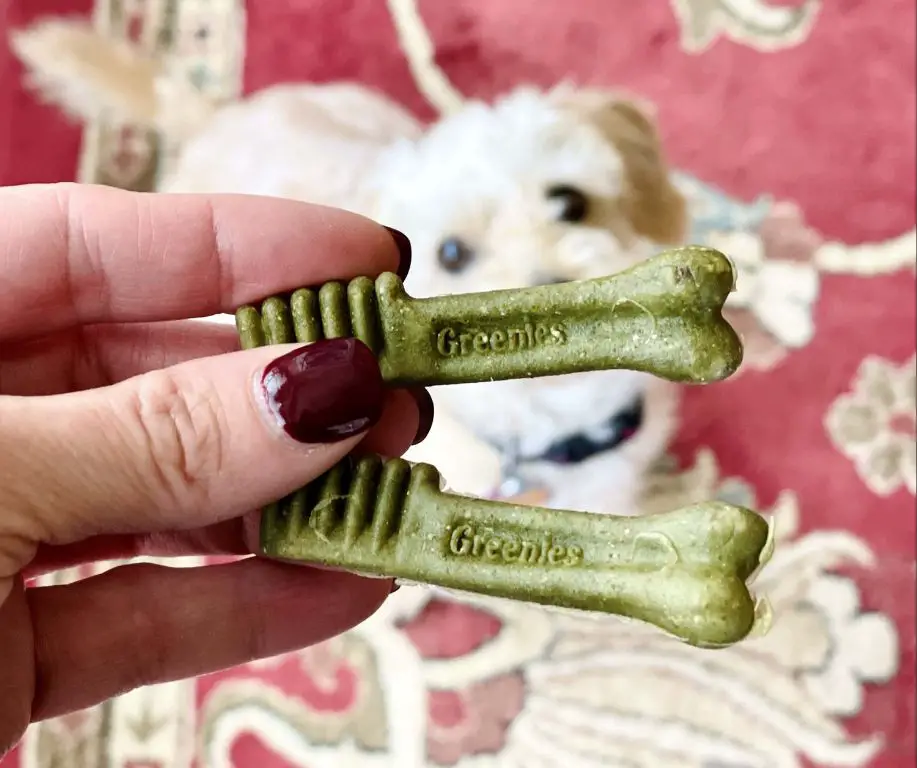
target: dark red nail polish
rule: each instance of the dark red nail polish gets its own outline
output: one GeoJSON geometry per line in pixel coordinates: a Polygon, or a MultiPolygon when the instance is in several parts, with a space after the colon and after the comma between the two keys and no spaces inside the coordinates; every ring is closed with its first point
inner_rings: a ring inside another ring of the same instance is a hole
{"type": "Polygon", "coordinates": [[[319,341],[279,357],[265,368],[260,381],[261,392],[270,412],[288,435],[299,442],[315,444],[335,442],[363,432],[378,421],[382,413],[385,393],[382,377],[375,356],[362,342],[354,339],[334,339],[319,341]]]}
{"type": "Polygon", "coordinates": [[[401,585],[396,582],[393,581],[391,589],[389,594],[393,594],[395,592],[400,589],[401,585]]]}
{"type": "Polygon", "coordinates": [[[406,279],[412,262],[412,247],[410,241],[406,235],[395,229],[385,226],[395,242],[398,249],[400,259],[397,273],[402,280],[406,279]]]}
{"type": "Polygon", "coordinates": [[[423,388],[414,388],[409,391],[417,405],[419,413],[419,418],[417,432],[412,444],[416,445],[423,441],[428,435],[432,426],[434,415],[434,404],[432,398],[427,390],[423,388]]]}

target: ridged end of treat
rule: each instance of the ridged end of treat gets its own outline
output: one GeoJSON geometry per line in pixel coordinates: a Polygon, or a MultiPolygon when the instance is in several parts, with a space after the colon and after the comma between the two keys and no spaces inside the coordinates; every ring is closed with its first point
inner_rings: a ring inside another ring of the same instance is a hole
{"type": "Polygon", "coordinates": [[[244,348],[287,343],[309,343],[328,338],[355,337],[378,354],[381,348],[382,339],[375,282],[368,277],[359,277],[347,283],[329,282],[317,288],[300,288],[285,296],[270,296],[259,303],[241,307],[235,312],[236,326],[244,348]]]}
{"type": "Polygon", "coordinates": [[[264,510],[262,515],[261,548],[265,555],[288,559],[317,559],[304,556],[304,552],[320,552],[327,547],[329,560],[337,556],[343,561],[351,549],[366,554],[380,553],[399,534],[411,482],[432,472],[438,476],[435,469],[426,465],[413,465],[402,459],[383,459],[374,455],[347,457],[307,486],[264,510]]]}

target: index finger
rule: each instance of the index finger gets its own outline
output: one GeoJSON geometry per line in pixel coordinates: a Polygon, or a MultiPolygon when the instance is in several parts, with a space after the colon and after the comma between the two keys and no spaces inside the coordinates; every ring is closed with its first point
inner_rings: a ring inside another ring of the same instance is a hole
{"type": "Polygon", "coordinates": [[[133,193],[103,186],[68,184],[0,188],[0,339],[44,333],[79,324],[173,320],[230,312],[248,302],[303,286],[396,270],[409,254],[399,253],[400,241],[382,226],[354,213],[285,199],[250,196],[133,193]]]}

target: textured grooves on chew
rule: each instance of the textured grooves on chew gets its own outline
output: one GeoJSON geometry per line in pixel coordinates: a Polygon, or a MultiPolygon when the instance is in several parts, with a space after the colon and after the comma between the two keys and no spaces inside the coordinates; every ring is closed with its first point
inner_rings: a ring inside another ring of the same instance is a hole
{"type": "Polygon", "coordinates": [[[240,308],[236,313],[236,323],[243,349],[283,343],[309,343],[323,339],[353,337],[363,342],[377,355],[381,350],[382,336],[374,281],[366,277],[358,277],[348,283],[334,282],[325,283],[318,289],[305,288],[297,290],[287,299],[275,295],[261,302],[260,307],[250,305],[240,308]]]}
{"type": "Polygon", "coordinates": [[[263,530],[280,539],[294,539],[308,528],[321,539],[349,548],[357,544],[369,547],[374,554],[380,552],[398,533],[402,520],[413,469],[404,459],[383,460],[375,455],[345,458],[316,480],[264,511],[263,530]]]}

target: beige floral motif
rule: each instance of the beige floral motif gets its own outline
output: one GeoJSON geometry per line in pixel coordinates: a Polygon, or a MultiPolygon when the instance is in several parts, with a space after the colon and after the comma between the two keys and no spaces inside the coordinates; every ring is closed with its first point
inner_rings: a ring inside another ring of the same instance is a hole
{"type": "Polygon", "coordinates": [[[93,768],[101,764],[106,753],[106,738],[105,723],[112,705],[109,703],[81,712],[61,717],[32,727],[27,734],[22,747],[22,765],[26,768],[33,766],[44,768],[93,768]]]}
{"type": "Polygon", "coordinates": [[[863,700],[863,682],[879,683],[888,681],[894,670],[890,661],[898,657],[897,637],[887,618],[881,614],[861,612],[859,593],[851,580],[825,574],[810,590],[810,599],[821,608],[822,618],[829,624],[829,634],[840,642],[833,652],[835,662],[823,668],[816,668],[806,674],[805,679],[811,694],[821,701],[826,712],[842,717],[852,717],[861,711],[863,700]],[[871,648],[870,654],[862,654],[862,648],[871,648]]]}
{"type": "Polygon", "coordinates": [[[827,242],[822,244],[815,255],[815,261],[822,273],[846,274],[866,277],[894,273],[904,270],[917,271],[917,230],[913,229],[887,241],[850,245],[838,242],[827,242]]]}
{"type": "MultiPolygon", "coordinates": [[[[100,31],[110,36],[126,37],[131,33],[139,45],[150,51],[168,49],[172,55],[170,61],[176,72],[187,73],[202,91],[218,99],[233,98],[241,93],[244,45],[245,11],[243,0],[184,0],[169,10],[167,2],[131,2],[127,0],[96,0],[93,21],[100,31]]],[[[145,191],[153,188],[174,159],[178,146],[148,131],[99,119],[86,126],[78,171],[78,180],[85,183],[100,183],[123,188],[145,191]]]]}
{"type": "Polygon", "coordinates": [[[831,439],[837,448],[853,462],[861,478],[875,494],[889,496],[903,486],[913,495],[917,486],[917,431],[915,427],[915,378],[917,374],[917,364],[914,357],[900,367],[887,360],[871,356],[862,361],[850,391],[839,396],[826,414],[825,425],[831,439]]]}
{"type": "Polygon", "coordinates": [[[821,0],[800,0],[798,5],[772,4],[764,0],[671,0],[674,12],[682,28],[682,46],[689,52],[698,53],[707,49],[721,37],[765,51],[774,51],[798,45],[807,38],[821,5],[821,0]]]}
{"type": "Polygon", "coordinates": [[[205,702],[202,714],[201,745],[207,751],[212,750],[222,734],[234,732],[230,726],[236,720],[240,707],[248,711],[259,710],[259,719],[271,722],[270,729],[276,731],[281,725],[297,735],[297,739],[316,745],[336,745],[344,741],[352,741],[361,749],[373,751],[383,748],[387,743],[386,714],[382,699],[375,657],[370,647],[357,635],[351,633],[330,640],[294,654],[275,658],[273,664],[298,663],[301,673],[291,672],[300,696],[290,696],[266,683],[253,688],[251,681],[232,680],[219,684],[205,702]],[[321,708],[315,704],[318,698],[333,697],[342,674],[352,679],[356,686],[353,701],[336,702],[333,708],[321,708]]]}

